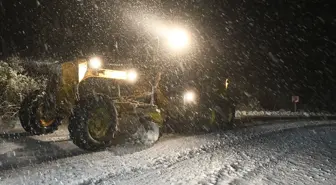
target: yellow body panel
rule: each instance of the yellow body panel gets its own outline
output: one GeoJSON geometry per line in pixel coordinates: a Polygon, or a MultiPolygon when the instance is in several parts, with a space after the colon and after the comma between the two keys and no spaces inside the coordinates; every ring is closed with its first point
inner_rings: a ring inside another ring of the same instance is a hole
{"type": "Polygon", "coordinates": [[[76,60],[78,61],[68,62],[61,64],[61,74],[60,81],[58,85],[57,102],[65,104],[74,104],[75,101],[78,94],[76,93],[78,93],[77,89],[79,84],[89,78],[104,78],[113,80],[117,79],[113,76],[110,75],[117,72],[121,73],[119,71],[107,69],[99,69],[97,70],[88,68],[87,61],[85,60],[76,60]]]}
{"type": "MultiPolygon", "coordinates": [[[[78,60],[76,61],[67,62],[61,64],[61,70],[59,74],[58,79],[53,82],[49,83],[49,92],[53,92],[52,93],[56,99],[56,105],[58,114],[66,115],[70,114],[73,107],[76,101],[81,97],[85,97],[89,93],[97,93],[104,94],[112,98],[118,98],[118,85],[120,85],[122,95],[121,99],[125,97],[132,97],[136,94],[140,94],[142,96],[151,92],[151,87],[148,79],[139,80],[144,83],[138,83],[134,84],[129,82],[127,79],[127,70],[97,69],[92,69],[88,67],[88,60],[78,60]]],[[[121,106],[119,111],[125,111],[131,108],[124,105],[121,106]]]]}
{"type": "Polygon", "coordinates": [[[68,62],[61,64],[61,76],[58,85],[57,89],[58,93],[56,94],[57,102],[59,106],[63,111],[67,112],[71,111],[71,109],[75,102],[76,98],[76,90],[78,83],[78,62],[68,62]]]}

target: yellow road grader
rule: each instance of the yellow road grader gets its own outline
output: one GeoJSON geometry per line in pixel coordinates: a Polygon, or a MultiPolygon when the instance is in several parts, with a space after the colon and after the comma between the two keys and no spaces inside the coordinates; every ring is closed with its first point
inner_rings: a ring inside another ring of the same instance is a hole
{"type": "MultiPolygon", "coordinates": [[[[231,123],[234,117],[234,108],[226,103],[225,108],[218,111],[218,106],[212,106],[202,103],[202,95],[196,90],[188,91],[184,92],[181,90],[172,95],[164,91],[160,90],[160,73],[154,78],[144,70],[140,68],[134,69],[133,67],[121,65],[113,65],[113,69],[106,69],[101,59],[97,57],[89,59],[84,59],[63,63],[57,66],[53,73],[50,73],[46,89],[42,91],[35,91],[25,98],[22,102],[19,114],[20,121],[23,128],[28,132],[35,135],[47,134],[54,132],[64,119],[68,119],[68,128],[71,140],[80,148],[93,151],[103,149],[126,139],[131,138],[146,144],[151,144],[158,140],[160,134],[160,130],[167,124],[174,129],[174,125],[186,124],[188,122],[203,122],[211,125],[220,122],[220,125],[231,123]],[[201,113],[205,110],[206,114],[201,113]]],[[[228,80],[222,85],[227,88],[228,80]]]]}

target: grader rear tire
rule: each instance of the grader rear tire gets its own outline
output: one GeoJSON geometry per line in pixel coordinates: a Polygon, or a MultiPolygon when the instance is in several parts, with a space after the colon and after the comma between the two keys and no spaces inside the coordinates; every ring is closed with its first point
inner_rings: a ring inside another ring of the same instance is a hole
{"type": "Polygon", "coordinates": [[[62,119],[56,116],[52,118],[46,119],[43,116],[43,115],[40,110],[43,104],[43,96],[38,93],[40,92],[36,91],[25,98],[22,103],[19,112],[19,117],[21,124],[25,131],[30,133],[34,135],[39,135],[53,133],[58,127],[61,123],[62,119]]]}
{"type": "Polygon", "coordinates": [[[117,111],[112,100],[106,96],[100,95],[91,95],[81,99],[76,105],[73,111],[73,115],[70,117],[68,129],[69,129],[70,137],[74,143],[76,145],[80,148],[85,150],[94,151],[100,150],[110,146],[113,144],[114,134],[117,128],[118,121],[117,116],[117,111]]]}

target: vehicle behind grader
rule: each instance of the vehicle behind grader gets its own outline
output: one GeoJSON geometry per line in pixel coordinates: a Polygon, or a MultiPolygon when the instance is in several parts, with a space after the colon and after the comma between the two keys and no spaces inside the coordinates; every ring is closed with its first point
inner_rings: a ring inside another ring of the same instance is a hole
{"type": "Polygon", "coordinates": [[[138,69],[134,69],[128,66],[118,65],[114,65],[112,69],[104,69],[102,60],[96,56],[90,59],[84,59],[63,63],[57,66],[53,73],[49,76],[46,89],[42,91],[36,91],[27,96],[22,102],[19,114],[20,121],[23,128],[28,132],[35,135],[48,134],[54,132],[64,119],[68,119],[68,128],[70,137],[74,144],[83,149],[93,151],[103,149],[112,145],[117,144],[130,138],[145,144],[151,144],[158,140],[160,133],[165,123],[178,122],[177,124],[182,124],[185,122],[195,122],[195,120],[214,123],[214,120],[222,122],[226,124],[232,122],[234,115],[234,109],[229,106],[223,110],[217,111],[215,106],[210,107],[206,104],[202,103],[202,95],[198,95],[195,91],[187,91],[184,95],[179,92],[169,96],[165,91],[161,91],[159,87],[160,76],[153,78],[150,74],[138,75],[147,73],[138,69]],[[200,113],[205,110],[206,114],[200,113]]]}

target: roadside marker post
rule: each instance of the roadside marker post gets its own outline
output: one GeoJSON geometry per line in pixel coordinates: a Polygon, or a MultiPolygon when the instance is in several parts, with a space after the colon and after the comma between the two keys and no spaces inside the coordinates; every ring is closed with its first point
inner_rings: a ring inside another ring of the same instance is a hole
{"type": "Polygon", "coordinates": [[[292,96],[292,101],[294,105],[294,112],[298,111],[297,110],[297,104],[299,101],[299,96],[292,96]]]}

